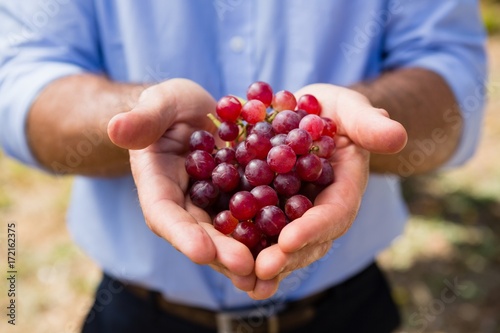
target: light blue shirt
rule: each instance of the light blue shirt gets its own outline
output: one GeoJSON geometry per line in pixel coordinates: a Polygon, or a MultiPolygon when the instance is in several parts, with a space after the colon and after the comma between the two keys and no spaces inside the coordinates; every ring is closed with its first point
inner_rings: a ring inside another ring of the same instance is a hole
{"type": "MultiPolygon", "coordinates": [[[[276,90],[287,89],[293,91],[311,83],[323,82],[346,86],[359,81],[377,77],[382,71],[406,67],[422,67],[438,72],[450,85],[464,114],[465,124],[461,145],[447,166],[459,166],[471,157],[478,143],[485,93],[485,35],[480,20],[477,0],[373,0],[369,1],[351,0],[234,0],[200,1],[192,0],[146,1],[124,0],[24,0],[20,1],[1,1],[0,11],[0,136],[3,149],[9,155],[29,165],[39,167],[28,147],[25,132],[26,115],[33,101],[44,87],[56,78],[87,72],[104,73],[114,80],[125,82],[156,82],[175,77],[187,78],[198,82],[217,99],[226,94],[244,95],[247,85],[256,80],[268,81],[276,90]]],[[[105,270],[116,277],[161,291],[166,297],[175,301],[218,309],[257,303],[233,287],[228,279],[208,267],[194,264],[149,230],[143,220],[132,178],[106,179],[76,177],[68,215],[69,228],[77,244],[105,270]]],[[[340,282],[366,266],[403,231],[408,216],[396,176],[372,174],[359,214],[348,233],[336,241],[329,253],[321,260],[296,272],[283,281],[273,302],[299,298],[340,282]]],[[[430,137],[409,161],[401,161],[400,174],[408,176],[429,144],[440,145],[430,137]]],[[[87,148],[96,134],[99,129],[89,129],[87,148]]],[[[68,165],[79,161],[68,157],[68,165]]],[[[77,151],[78,147],[65,147],[70,151],[77,151]]]]}

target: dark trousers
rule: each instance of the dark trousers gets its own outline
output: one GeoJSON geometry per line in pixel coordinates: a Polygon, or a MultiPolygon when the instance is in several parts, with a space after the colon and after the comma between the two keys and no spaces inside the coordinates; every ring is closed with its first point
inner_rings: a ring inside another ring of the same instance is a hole
{"type": "MultiPolygon", "coordinates": [[[[358,274],[344,282],[329,289],[326,297],[316,304],[315,318],[303,326],[287,332],[292,333],[322,333],[354,333],[386,333],[393,332],[400,324],[400,317],[398,309],[392,298],[387,281],[380,269],[374,263],[358,274]]],[[[96,300],[83,325],[82,333],[161,333],[171,332],[176,333],[214,333],[215,331],[171,315],[161,310],[154,300],[155,293],[151,293],[151,299],[142,299],[127,291],[126,287],[120,282],[105,274],[96,292],[96,300]]]]}

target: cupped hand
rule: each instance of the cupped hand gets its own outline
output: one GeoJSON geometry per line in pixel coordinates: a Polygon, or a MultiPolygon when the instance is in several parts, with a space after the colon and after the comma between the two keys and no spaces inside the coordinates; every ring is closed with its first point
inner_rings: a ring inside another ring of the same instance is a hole
{"type": "Polygon", "coordinates": [[[131,111],[117,115],[109,122],[108,131],[111,140],[118,146],[129,149],[132,173],[137,186],[139,199],[147,224],[156,234],[165,239],[195,263],[207,264],[230,278],[235,286],[248,292],[251,297],[258,299],[268,298],[275,293],[281,280],[292,271],[306,266],[322,257],[329,249],[333,241],[347,231],[357,215],[368,177],[369,153],[397,153],[406,143],[406,132],[400,124],[389,119],[386,111],[373,108],[365,97],[351,90],[331,85],[319,84],[308,86],[297,92],[297,96],[306,93],[314,94],[321,102],[324,116],[332,118],[338,124],[337,150],[331,162],[335,173],[335,182],[320,193],[315,201],[315,205],[302,217],[289,224],[282,230],[278,243],[262,251],[255,261],[247,248],[237,241],[220,233],[213,228],[210,217],[204,210],[193,205],[186,194],[189,180],[184,168],[185,155],[188,150],[189,137],[196,129],[204,129],[214,132],[215,128],[205,115],[214,111],[216,102],[204,89],[192,81],[180,79],[173,79],[146,89],[141,95],[138,105],[131,111]]]}
{"type": "Polygon", "coordinates": [[[207,264],[230,278],[235,286],[246,291],[253,290],[256,280],[254,272],[255,261],[248,248],[239,242],[216,231],[212,225],[210,216],[202,209],[193,205],[187,195],[189,179],[184,167],[185,157],[189,147],[189,137],[195,130],[204,129],[214,133],[215,127],[206,115],[215,111],[216,101],[200,85],[185,79],[172,79],[148,88],[140,95],[138,103],[131,111],[119,114],[112,118],[108,126],[109,137],[118,146],[129,149],[132,174],[137,187],[139,200],[146,222],[151,230],[166,240],[195,263],[207,264]]]}
{"type": "Polygon", "coordinates": [[[313,84],[305,87],[296,93],[297,97],[306,93],[314,95],[320,102],[322,107],[322,115],[330,118],[339,126],[336,139],[337,149],[331,161],[334,171],[335,181],[318,195],[313,206],[302,217],[291,222],[281,231],[277,244],[262,250],[256,259],[255,270],[257,278],[255,288],[248,294],[255,299],[264,299],[274,295],[281,280],[294,270],[304,267],[319,259],[329,251],[333,241],[348,231],[358,212],[368,179],[370,153],[391,154],[399,152],[406,145],[407,135],[402,125],[390,119],[386,111],[372,107],[366,97],[350,89],[327,84],[313,84]]]}

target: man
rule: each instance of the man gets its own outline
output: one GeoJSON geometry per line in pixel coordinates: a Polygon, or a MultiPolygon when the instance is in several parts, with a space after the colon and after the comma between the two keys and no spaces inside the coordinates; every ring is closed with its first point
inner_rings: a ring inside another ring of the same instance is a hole
{"type": "Polygon", "coordinates": [[[407,216],[398,185],[399,177],[462,164],[471,156],[477,144],[482,114],[485,69],[484,36],[476,1],[266,1],[76,1],[48,0],[44,2],[29,1],[1,5],[2,49],[0,76],[2,144],[7,153],[25,163],[51,172],[77,174],[67,223],[76,241],[106,272],[83,328],[83,332],[172,332],[305,332],[391,332],[400,322],[385,281],[374,262],[376,255],[402,232],[407,216]],[[339,124],[338,149],[333,160],[336,182],[322,192],[312,209],[282,230],[278,244],[264,250],[255,260],[243,245],[217,232],[208,222],[206,214],[186,200],[187,177],[182,167],[189,133],[198,128],[213,130],[203,115],[214,110],[216,100],[226,94],[244,95],[249,84],[257,80],[269,82],[274,89],[314,94],[320,101],[324,114],[339,124]]]}

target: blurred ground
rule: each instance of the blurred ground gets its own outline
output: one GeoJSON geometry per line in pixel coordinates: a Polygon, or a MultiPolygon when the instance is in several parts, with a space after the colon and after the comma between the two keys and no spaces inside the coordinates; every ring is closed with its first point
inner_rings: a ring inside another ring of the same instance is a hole
{"type": "MultiPolygon", "coordinates": [[[[401,307],[404,324],[400,333],[432,332],[477,333],[500,333],[500,157],[498,151],[500,136],[500,38],[492,38],[490,42],[491,74],[489,86],[491,95],[486,118],[486,129],[477,155],[462,168],[443,174],[436,174],[408,179],[403,185],[412,215],[405,234],[379,257],[379,261],[394,286],[394,295],[401,307]]],[[[22,166],[0,155],[0,245],[0,270],[6,272],[6,223],[15,223],[17,232],[16,268],[18,272],[17,299],[17,325],[13,327],[5,323],[7,283],[0,283],[0,332],[61,333],[77,332],[81,321],[91,303],[93,289],[99,278],[99,269],[72,243],[65,226],[64,217],[72,179],[53,177],[22,166]]]]}

